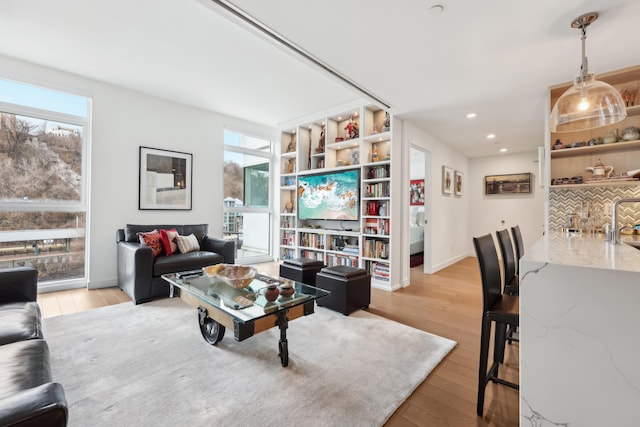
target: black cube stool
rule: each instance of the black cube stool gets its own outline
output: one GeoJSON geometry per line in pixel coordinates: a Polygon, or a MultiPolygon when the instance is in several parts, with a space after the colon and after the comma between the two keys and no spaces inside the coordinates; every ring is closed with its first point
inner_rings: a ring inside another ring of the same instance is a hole
{"type": "Polygon", "coordinates": [[[288,259],[283,261],[279,268],[279,273],[280,277],[286,278],[309,285],[314,286],[316,285],[316,275],[325,266],[321,261],[300,257],[302,258],[288,259]]]}
{"type": "Polygon", "coordinates": [[[316,281],[316,287],[332,292],[329,296],[321,298],[316,301],[318,306],[323,306],[347,315],[361,308],[368,308],[371,297],[371,277],[365,270],[348,266],[342,266],[325,267],[317,274],[316,281]]]}

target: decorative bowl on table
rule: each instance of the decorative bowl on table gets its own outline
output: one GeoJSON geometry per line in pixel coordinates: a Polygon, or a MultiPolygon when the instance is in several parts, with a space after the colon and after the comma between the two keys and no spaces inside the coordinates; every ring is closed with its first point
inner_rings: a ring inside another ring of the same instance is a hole
{"type": "Polygon", "coordinates": [[[232,286],[239,289],[243,289],[249,286],[253,280],[258,270],[255,267],[232,264],[218,264],[202,268],[207,277],[220,279],[232,286]]]}

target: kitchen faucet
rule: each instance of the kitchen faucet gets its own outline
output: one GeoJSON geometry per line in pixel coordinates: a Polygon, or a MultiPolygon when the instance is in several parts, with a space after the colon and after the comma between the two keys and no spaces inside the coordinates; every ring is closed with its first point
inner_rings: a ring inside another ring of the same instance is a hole
{"type": "Polygon", "coordinates": [[[611,233],[613,233],[613,239],[614,244],[620,244],[620,231],[618,227],[617,209],[620,204],[625,203],[640,203],[640,198],[623,198],[615,201],[612,205],[612,227],[611,233]]]}

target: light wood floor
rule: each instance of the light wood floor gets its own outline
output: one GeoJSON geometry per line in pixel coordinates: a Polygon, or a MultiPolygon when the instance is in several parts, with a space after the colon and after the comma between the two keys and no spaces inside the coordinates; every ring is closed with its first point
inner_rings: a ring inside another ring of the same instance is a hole
{"type": "MultiPolygon", "coordinates": [[[[411,269],[411,285],[394,293],[373,289],[369,311],[404,324],[454,340],[459,343],[390,418],[385,426],[517,426],[519,421],[519,399],[517,390],[491,383],[487,387],[484,414],[482,418],[476,416],[476,402],[482,301],[479,271],[476,258],[467,258],[433,275],[422,274],[422,266],[411,269]]],[[[37,297],[44,317],[48,317],[87,310],[130,300],[126,294],[117,288],[94,290],[81,289],[41,294],[37,297]]],[[[519,382],[519,344],[507,346],[505,363],[501,368],[501,377],[514,382],[519,382]]],[[[260,271],[270,274],[277,274],[277,263],[267,263],[258,265],[260,271]]]]}

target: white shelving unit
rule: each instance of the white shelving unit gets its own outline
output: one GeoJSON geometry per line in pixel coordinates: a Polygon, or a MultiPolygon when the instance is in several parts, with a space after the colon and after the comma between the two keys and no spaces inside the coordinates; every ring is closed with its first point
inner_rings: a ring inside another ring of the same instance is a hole
{"type": "Polygon", "coordinates": [[[388,290],[397,289],[400,273],[398,261],[393,260],[400,257],[392,251],[392,229],[401,226],[392,221],[394,209],[399,213],[400,203],[390,195],[396,194],[400,197],[402,189],[392,193],[393,186],[401,187],[398,181],[394,182],[393,173],[400,173],[400,167],[394,164],[400,161],[400,126],[393,127],[394,120],[385,110],[375,105],[362,105],[336,113],[332,113],[300,123],[281,132],[280,177],[280,208],[279,249],[280,259],[303,257],[319,260],[328,266],[347,265],[365,269],[372,277],[372,286],[388,290]],[[311,174],[346,170],[358,169],[360,174],[359,221],[319,220],[299,220],[297,213],[297,184],[299,179],[311,174]]]}

